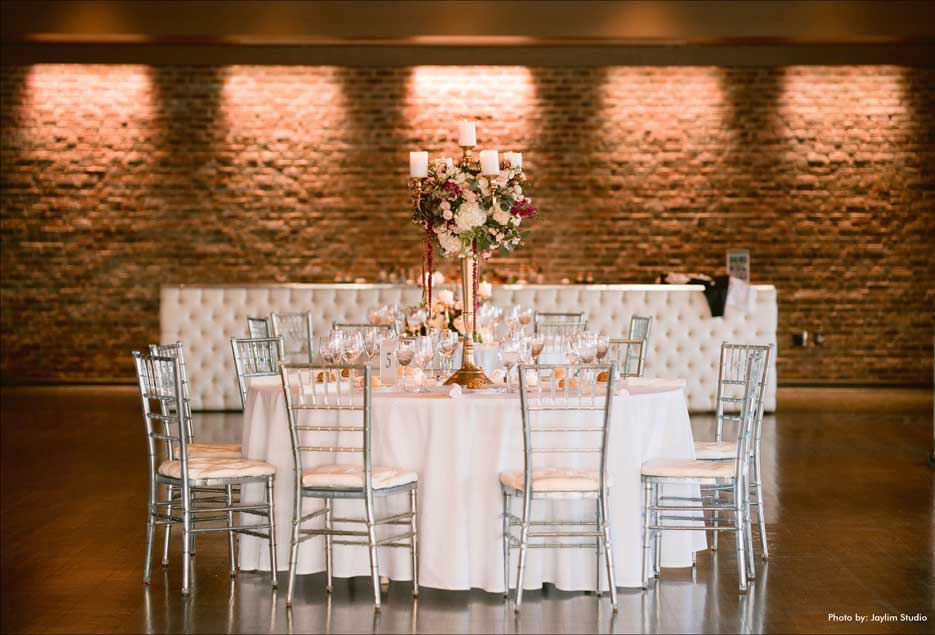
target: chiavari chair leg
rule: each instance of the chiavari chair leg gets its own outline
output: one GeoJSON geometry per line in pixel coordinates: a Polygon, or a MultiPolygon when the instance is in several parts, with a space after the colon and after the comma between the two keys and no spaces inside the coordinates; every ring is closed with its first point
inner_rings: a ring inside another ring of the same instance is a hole
{"type": "Polygon", "coordinates": [[[275,529],[275,504],[274,477],[269,477],[266,486],[267,491],[269,536],[269,543],[272,589],[278,588],[278,574],[277,551],[275,529]]]}
{"type": "Polygon", "coordinates": [[[762,558],[765,562],[769,556],[766,533],[764,503],[762,493],[762,483],[760,454],[758,450],[754,457],[754,480],[753,487],[755,500],[757,508],[758,522],[758,530],[761,546],[762,558]]]}
{"type": "Polygon", "coordinates": [[[146,549],[144,563],[144,573],[143,580],[145,584],[149,584],[151,575],[152,559],[152,554],[155,530],[155,515],[157,512],[156,498],[157,488],[155,481],[151,481],[149,494],[148,507],[146,537],[146,549]]]}
{"type": "Polygon", "coordinates": [[[374,607],[377,612],[381,609],[381,592],[379,570],[378,556],[376,542],[376,535],[375,526],[371,512],[367,521],[368,539],[368,548],[369,553],[371,574],[374,597],[374,607]]]}
{"type": "MultiPolygon", "coordinates": [[[[331,593],[333,589],[332,576],[333,578],[333,544],[331,535],[326,534],[325,539],[326,582],[326,592],[331,593]]],[[[325,528],[330,531],[333,530],[332,511],[332,507],[333,503],[331,499],[325,499],[325,528]]]]}
{"type": "MultiPolygon", "coordinates": [[[[595,595],[601,598],[601,555],[603,548],[602,542],[603,537],[599,536],[596,541],[596,578],[595,595]]],[[[601,509],[601,499],[599,495],[595,500],[596,505],[595,516],[595,521],[596,531],[602,531],[603,527],[601,509]]]]}
{"type": "Polygon", "coordinates": [[[301,490],[296,486],[296,493],[294,503],[292,526],[292,534],[290,548],[290,557],[288,574],[289,578],[288,582],[286,603],[287,607],[292,606],[293,602],[296,570],[299,542],[299,538],[300,520],[302,512],[302,503],[301,490]]]}
{"type": "MultiPolygon", "coordinates": [[[[661,553],[662,539],[663,535],[661,530],[656,530],[654,534],[653,561],[653,571],[654,577],[659,577],[661,573],[661,553]]],[[[660,502],[660,496],[661,484],[656,483],[653,487],[653,506],[657,508],[654,514],[654,524],[659,528],[662,524],[660,520],[661,513],[658,509],[660,502]]]]}
{"type": "MultiPolygon", "coordinates": [[[[228,530],[228,544],[230,571],[232,577],[237,574],[235,547],[235,536],[233,530],[228,530]]],[[[233,504],[233,500],[232,485],[226,485],[226,504],[229,509],[233,504]]],[[[227,527],[231,529],[234,525],[234,516],[232,511],[227,511],[227,527]]]]}
{"type": "Polygon", "coordinates": [[[741,593],[745,593],[747,589],[747,567],[746,563],[745,528],[745,515],[743,509],[743,504],[744,496],[740,488],[744,483],[736,483],[734,493],[734,508],[735,520],[736,548],[739,584],[739,589],[741,593]]]}
{"type": "Polygon", "coordinates": [[[183,570],[182,595],[188,595],[190,591],[191,571],[192,564],[191,559],[191,554],[193,542],[192,537],[191,507],[190,496],[184,483],[182,484],[183,497],[182,503],[183,509],[183,570]]]}
{"type": "MultiPolygon", "coordinates": [[[[164,568],[168,566],[169,560],[169,553],[171,534],[171,522],[165,525],[164,531],[162,565],[164,568]]],[[[173,497],[173,486],[169,485],[167,487],[167,499],[169,503],[166,508],[168,516],[172,516],[173,507],[172,503],[173,497]]]]}
{"type": "Polygon", "coordinates": [[[416,485],[410,492],[410,522],[412,535],[410,541],[410,545],[412,569],[413,591],[413,597],[418,597],[419,593],[419,584],[418,580],[419,566],[418,520],[418,488],[416,485]]]}
{"type": "Polygon", "coordinates": [[[502,541],[503,559],[503,573],[504,591],[503,593],[505,598],[509,598],[509,578],[510,556],[511,551],[510,540],[511,533],[510,510],[511,496],[508,492],[504,491],[503,496],[503,519],[502,523],[503,527],[502,541]]]}
{"type": "Polygon", "coordinates": [[[522,602],[525,571],[529,527],[527,519],[524,518],[521,526],[518,569],[515,606],[515,612],[519,613],[522,602]]]}
{"type": "Polygon", "coordinates": [[[643,553],[642,576],[642,589],[648,589],[650,544],[652,539],[652,531],[651,526],[652,516],[651,512],[652,490],[652,484],[648,481],[644,481],[643,492],[643,553]]]}
{"type": "MultiPolygon", "coordinates": [[[[613,546],[611,538],[610,526],[608,520],[608,499],[606,490],[600,494],[599,500],[600,530],[602,532],[605,562],[607,573],[608,583],[611,599],[612,610],[616,613],[618,606],[613,551],[613,546]]],[[[598,592],[601,586],[598,583],[598,592]]]]}
{"type": "MultiPolygon", "coordinates": [[[[712,532],[711,547],[711,551],[717,551],[718,547],[719,531],[716,530],[712,532]]],[[[715,528],[719,526],[719,511],[713,510],[711,519],[712,525],[715,528]]],[[[718,506],[720,503],[720,491],[716,487],[712,493],[714,506],[718,506]]]]}

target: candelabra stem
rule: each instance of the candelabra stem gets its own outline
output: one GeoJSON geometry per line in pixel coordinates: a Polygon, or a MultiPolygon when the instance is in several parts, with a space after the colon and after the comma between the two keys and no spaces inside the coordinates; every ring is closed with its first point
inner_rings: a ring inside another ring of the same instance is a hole
{"type": "Polygon", "coordinates": [[[476,364],[474,356],[475,322],[474,299],[474,270],[475,256],[471,255],[462,258],[462,317],[464,325],[464,342],[461,368],[445,381],[445,385],[456,384],[470,388],[486,388],[495,385],[476,364]]]}

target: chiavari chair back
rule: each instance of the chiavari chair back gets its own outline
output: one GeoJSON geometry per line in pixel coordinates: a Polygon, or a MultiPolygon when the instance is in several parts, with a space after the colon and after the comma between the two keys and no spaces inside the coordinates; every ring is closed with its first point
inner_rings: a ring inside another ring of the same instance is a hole
{"type": "Polygon", "coordinates": [[[252,378],[268,376],[279,376],[280,365],[284,358],[284,345],[282,336],[263,338],[231,338],[231,344],[235,368],[237,374],[242,406],[246,408],[247,389],[252,378]]]}
{"type": "Polygon", "coordinates": [[[299,544],[320,535],[325,538],[327,592],[332,591],[333,549],[334,544],[368,547],[375,609],[381,606],[377,546],[410,549],[414,587],[414,596],[418,594],[417,474],[406,469],[373,464],[371,389],[371,368],[365,365],[282,363],[280,371],[287,407],[294,464],[294,505],[287,605],[292,605],[299,544]],[[408,493],[410,506],[408,512],[380,518],[376,515],[374,499],[408,493]],[[336,499],[356,499],[364,501],[364,518],[334,518],[332,502],[336,499]],[[404,525],[405,529],[390,536],[377,539],[375,528],[381,525],[404,525]],[[324,507],[308,514],[304,514],[303,499],[323,499],[324,507]],[[324,527],[320,529],[302,528],[303,523],[324,515],[324,527]],[[335,530],[334,522],[364,525],[360,530],[335,530]]]}
{"type": "Polygon", "coordinates": [[[270,318],[262,317],[257,317],[247,316],[247,329],[248,337],[253,338],[266,338],[272,336],[272,332],[270,318]]]}
{"type": "Polygon", "coordinates": [[[521,608],[527,549],[532,548],[594,548],[597,554],[597,592],[601,589],[601,555],[605,557],[607,582],[613,608],[617,606],[616,589],[608,511],[607,454],[616,369],[611,365],[519,365],[519,386],[523,433],[524,460],[522,471],[501,473],[500,479],[503,496],[503,549],[505,594],[509,592],[510,555],[512,550],[519,550],[515,607],[518,612],[521,608]],[[537,499],[579,499],[595,501],[595,521],[569,522],[553,520],[531,521],[532,502],[537,499]],[[514,496],[522,501],[522,515],[518,517],[512,514],[511,503],[514,496]],[[570,529],[568,525],[582,526],[589,529],[570,529]],[[513,536],[515,527],[519,527],[519,537],[513,536]]]}
{"type": "Polygon", "coordinates": [[[607,359],[614,365],[619,378],[643,377],[645,359],[644,352],[647,340],[641,339],[629,339],[611,338],[609,342],[607,359]]]}
{"type": "Polygon", "coordinates": [[[282,336],[285,354],[284,359],[288,361],[304,363],[313,361],[313,339],[312,316],[311,312],[284,313],[274,312],[271,314],[272,330],[272,336],[282,336]]]}

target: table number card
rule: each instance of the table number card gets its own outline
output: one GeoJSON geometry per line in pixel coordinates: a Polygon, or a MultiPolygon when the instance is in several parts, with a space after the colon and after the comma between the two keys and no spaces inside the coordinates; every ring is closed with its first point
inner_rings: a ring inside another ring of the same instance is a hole
{"type": "Polygon", "coordinates": [[[750,253],[749,249],[731,249],[727,251],[727,272],[730,277],[738,278],[746,282],[750,282],[750,253]]]}
{"type": "Polygon", "coordinates": [[[379,361],[380,359],[380,378],[382,385],[389,386],[395,385],[397,378],[397,361],[395,353],[398,346],[398,341],[384,340],[380,346],[379,361]]]}

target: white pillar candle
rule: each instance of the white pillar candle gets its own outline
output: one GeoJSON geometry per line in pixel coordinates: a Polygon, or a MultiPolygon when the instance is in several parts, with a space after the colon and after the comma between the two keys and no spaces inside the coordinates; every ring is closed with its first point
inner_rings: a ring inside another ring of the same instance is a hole
{"type": "Polygon", "coordinates": [[[428,176],[428,152],[424,151],[417,151],[413,152],[410,152],[410,178],[424,178],[428,176]]]}
{"type": "Polygon", "coordinates": [[[481,297],[490,297],[492,294],[492,287],[491,283],[484,281],[478,284],[478,295],[481,297]]]}
{"type": "Polygon", "coordinates": [[[459,146],[470,146],[472,147],[476,145],[476,123],[472,121],[462,121],[459,126],[459,146]]]}
{"type": "Polygon", "coordinates": [[[480,152],[481,171],[483,175],[495,176],[499,174],[499,159],[497,150],[484,150],[480,152]]]}
{"type": "Polygon", "coordinates": [[[510,160],[512,167],[522,169],[523,165],[522,153],[516,152],[512,152],[510,160]]]}

